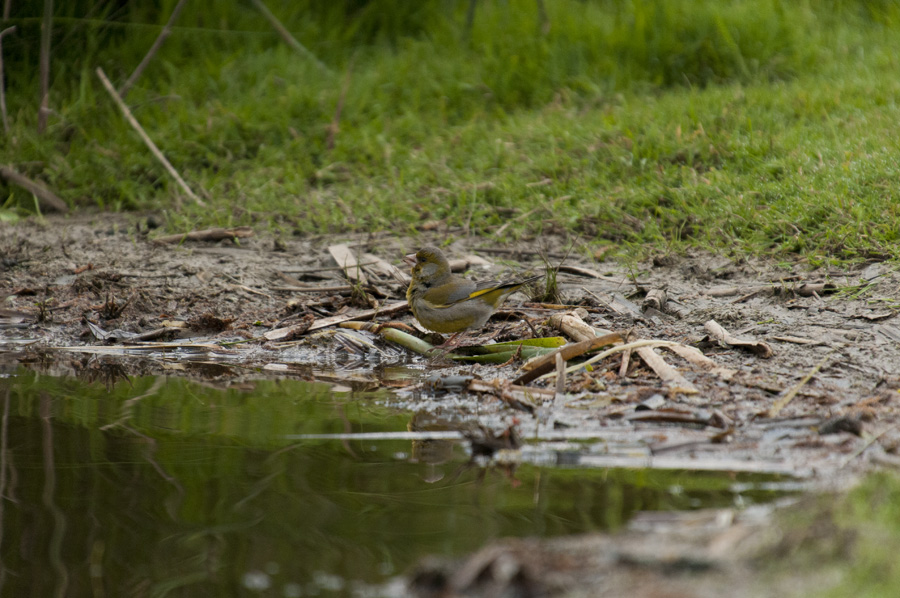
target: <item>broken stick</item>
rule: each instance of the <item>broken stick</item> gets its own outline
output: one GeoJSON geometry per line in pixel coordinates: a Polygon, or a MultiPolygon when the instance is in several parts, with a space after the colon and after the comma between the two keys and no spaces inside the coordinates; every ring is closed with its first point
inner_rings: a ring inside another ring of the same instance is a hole
{"type": "Polygon", "coordinates": [[[343,270],[348,279],[352,282],[364,285],[368,284],[368,280],[364,272],[362,271],[360,263],[350,248],[345,244],[329,245],[328,250],[336,262],[343,270]]]}
{"type": "Polygon", "coordinates": [[[198,205],[204,206],[206,205],[191,189],[147,134],[135,118],[119,94],[118,94],[101,67],[97,67],[96,73],[106,89],[122,112],[128,122],[137,132],[141,138],[153,154],[190,198],[194,200],[198,205]]]}
{"type": "Polygon", "coordinates": [[[50,59],[53,17],[53,4],[52,0],[44,0],[44,11],[41,26],[40,55],[39,61],[40,77],[40,102],[38,114],[38,133],[42,135],[46,127],[48,116],[50,112],[49,105],[50,70],[50,59]]]}
{"type": "Polygon", "coordinates": [[[833,349],[823,357],[807,374],[782,397],[777,400],[770,408],[767,413],[767,417],[772,418],[776,417],[780,412],[798,393],[824,365],[834,351],[833,349]]]}
{"type": "Polygon", "coordinates": [[[253,236],[254,232],[251,227],[243,226],[229,229],[221,228],[214,228],[178,234],[168,235],[153,239],[154,243],[164,244],[171,243],[180,243],[187,240],[196,241],[217,241],[227,239],[244,238],[253,236]]]}
{"type": "Polygon", "coordinates": [[[185,4],[185,0],[179,0],[174,9],[170,17],[148,52],[126,81],[119,90],[119,94],[124,98],[128,92],[146,68],[148,64],[171,33],[172,25],[177,19],[185,4]]]}
{"type": "Polygon", "coordinates": [[[598,336],[603,336],[608,334],[612,334],[612,331],[601,329],[596,329],[587,324],[575,311],[565,313],[552,315],[549,319],[549,324],[571,338],[576,341],[581,341],[590,340],[598,336]]]}
{"type": "Polygon", "coordinates": [[[512,382],[516,384],[525,384],[553,370],[556,365],[556,356],[559,355],[566,362],[587,352],[602,347],[623,342],[622,337],[617,333],[611,333],[600,337],[596,337],[572,344],[566,345],[553,352],[533,359],[525,363],[521,368],[527,371],[512,382]]]}
{"type": "MultiPolygon", "coordinates": [[[[9,134],[9,126],[8,119],[5,96],[2,44],[2,39],[7,35],[15,32],[16,28],[17,27],[13,26],[0,31],[0,114],[2,114],[2,120],[5,133],[9,134]]],[[[5,21],[8,17],[4,17],[5,21]]]]}
{"type": "Polygon", "coordinates": [[[758,341],[743,339],[735,337],[714,320],[709,320],[704,324],[704,328],[710,333],[708,339],[714,339],[722,344],[747,350],[764,358],[770,358],[774,353],[770,345],[762,341],[758,341]]]}
{"type": "Polygon", "coordinates": [[[0,176],[7,181],[20,187],[33,194],[36,199],[41,210],[46,211],[56,211],[64,213],[68,211],[68,207],[66,203],[41,183],[32,180],[19,173],[9,166],[0,166],[0,176]]]}
{"type": "Polygon", "coordinates": [[[251,0],[253,4],[266,19],[288,46],[317,66],[320,70],[327,74],[331,73],[330,69],[322,62],[310,51],[298,41],[293,36],[275,16],[261,0],[251,0]]]}
{"type": "Polygon", "coordinates": [[[698,394],[697,388],[670,365],[650,347],[639,347],[635,352],[639,355],[646,365],[652,369],[662,381],[669,385],[669,391],[673,393],[698,394]]]}

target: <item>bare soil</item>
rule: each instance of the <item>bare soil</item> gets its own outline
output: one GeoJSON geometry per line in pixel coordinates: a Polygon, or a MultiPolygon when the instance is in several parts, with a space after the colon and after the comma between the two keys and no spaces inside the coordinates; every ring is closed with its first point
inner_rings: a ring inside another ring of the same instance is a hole
{"type": "MultiPolygon", "coordinates": [[[[769,472],[794,475],[815,489],[843,487],[874,468],[900,465],[900,277],[896,264],[873,262],[842,269],[695,253],[660,257],[632,268],[613,262],[597,262],[577,246],[564,264],[593,270],[606,278],[559,272],[560,304],[580,307],[583,319],[597,329],[614,330],[633,338],[673,341],[700,348],[716,367],[701,367],[663,349],[656,350],[697,392],[663,381],[634,353],[624,367],[621,353],[598,363],[592,372],[569,375],[564,393],[539,403],[533,412],[517,411],[493,395],[439,391],[421,381],[458,375],[512,381],[521,363],[498,366],[448,364],[415,356],[372,335],[376,349],[360,349],[329,327],[272,343],[262,336],[269,331],[402,301],[405,283],[364,265],[370,284],[365,293],[355,292],[327,249],[339,242],[401,267],[401,257],[421,245],[456,238],[445,250],[452,259],[476,254],[490,262],[469,271],[474,279],[545,270],[534,241],[499,247],[494,240],[443,231],[409,239],[386,234],[311,238],[259,234],[234,241],[154,243],[146,231],[154,219],[97,214],[0,224],[0,357],[26,365],[66,360],[76,368],[94,367],[98,361],[142,354],[142,358],[123,361],[142,374],[154,373],[199,351],[206,362],[256,364],[284,376],[318,377],[357,387],[399,386],[397,403],[463,425],[475,422],[497,431],[514,424],[522,437],[536,437],[556,451],[576,439],[591,438],[594,445],[578,444],[581,464],[602,467],[627,466],[769,472]],[[709,338],[708,321],[713,320],[739,338],[766,344],[773,353],[767,357],[761,347],[728,345],[709,338]],[[643,311],[640,306],[651,289],[665,289],[671,309],[643,311]],[[204,349],[183,349],[141,353],[141,342],[201,343],[204,349]],[[321,292],[286,290],[300,286],[335,289],[321,292]]],[[[661,555],[679,545],[676,535],[643,534],[634,527],[618,536],[621,546],[634,546],[611,557],[570,558],[566,583],[545,581],[529,587],[538,594],[598,595],[595,583],[623,582],[633,596],[658,596],[673,572],[659,564],[637,586],[632,574],[647,569],[641,562],[668,563],[661,555]],[[645,554],[636,561],[624,553],[645,554]]],[[[516,294],[473,343],[561,334],[546,323],[561,308],[516,294]]],[[[495,563],[498,554],[559,554],[565,538],[540,544],[492,547],[496,552],[454,565],[458,573],[423,574],[417,591],[477,596],[476,590],[454,585],[465,570],[495,563]]],[[[685,595],[707,595],[747,573],[749,561],[737,558],[693,568],[685,595]]],[[[740,517],[733,517],[705,537],[703,550],[724,532],[742,539],[740,517]]],[[[564,238],[540,240],[555,266],[566,251],[564,238]]],[[[524,557],[515,560],[525,577],[540,574],[542,566],[524,557]]],[[[214,375],[238,378],[247,370],[223,367],[214,375]]],[[[390,318],[416,326],[407,310],[390,318]]],[[[586,539],[568,539],[573,555],[586,539]]],[[[207,370],[186,368],[186,375],[209,375],[207,370]]],[[[531,386],[554,388],[555,378],[531,386]]]]}

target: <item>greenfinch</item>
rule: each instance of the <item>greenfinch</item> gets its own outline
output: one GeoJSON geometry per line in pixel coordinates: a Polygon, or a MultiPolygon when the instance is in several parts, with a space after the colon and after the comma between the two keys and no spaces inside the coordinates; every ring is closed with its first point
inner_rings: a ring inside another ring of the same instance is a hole
{"type": "Polygon", "coordinates": [[[455,333],[444,345],[450,344],[460,332],[483,327],[494,311],[499,308],[508,296],[524,285],[539,279],[541,275],[513,281],[490,281],[477,283],[452,273],[448,261],[439,248],[429,246],[421,249],[416,253],[405,256],[404,262],[412,266],[411,281],[406,294],[412,313],[422,326],[438,333],[455,333]]]}

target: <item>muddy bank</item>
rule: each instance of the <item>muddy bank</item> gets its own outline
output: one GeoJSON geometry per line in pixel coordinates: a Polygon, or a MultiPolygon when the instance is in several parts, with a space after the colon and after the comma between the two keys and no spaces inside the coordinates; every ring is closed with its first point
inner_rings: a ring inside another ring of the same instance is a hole
{"type": "MultiPolygon", "coordinates": [[[[876,455],[888,459],[896,450],[900,437],[890,432],[896,418],[900,363],[900,333],[896,316],[900,302],[900,277],[890,264],[870,263],[853,270],[816,269],[701,254],[681,257],[660,257],[634,271],[612,262],[596,263],[578,246],[562,261],[563,239],[549,242],[550,262],[566,266],[558,275],[562,303],[581,307],[584,321],[596,329],[628,333],[631,339],[671,341],[698,348],[715,364],[709,368],[662,349],[657,350],[691,387],[687,393],[673,381],[664,381],[636,355],[624,363],[620,354],[598,363],[592,373],[577,373],[566,378],[566,396],[541,402],[535,422],[552,420],[554,429],[575,432],[590,430],[650,443],[658,454],[728,455],[750,461],[775,457],[796,448],[798,472],[860,466],[876,455]],[[664,288],[670,305],[667,310],[641,309],[649,291],[664,288]],[[722,343],[711,337],[710,320],[754,346],[722,343]],[[850,460],[866,437],[880,435],[861,456],[850,460]]],[[[513,379],[520,363],[501,366],[459,365],[425,361],[402,348],[378,339],[373,350],[332,341],[333,327],[270,341],[265,334],[304,322],[317,323],[399,303],[405,292],[404,272],[372,262],[359,267],[364,280],[348,280],[328,248],[340,243],[397,267],[406,252],[437,237],[406,239],[382,234],[363,239],[335,238],[301,239],[256,235],[230,240],[152,243],[141,219],[98,215],[24,222],[0,229],[3,351],[32,353],[60,347],[108,347],[113,354],[126,343],[187,342],[218,346],[221,360],[265,365],[286,364],[285,374],[312,366],[375,381],[383,368],[405,364],[442,376],[457,375],[513,379]]],[[[503,248],[486,239],[460,237],[446,248],[450,257],[468,261],[470,276],[484,278],[545,269],[531,242],[503,248]]],[[[471,344],[564,334],[547,323],[559,310],[517,294],[471,344]]],[[[456,403],[461,414],[476,408],[481,417],[511,415],[507,405],[472,398],[456,403]]],[[[446,410],[446,393],[412,388],[409,395],[420,410],[446,410]]],[[[417,325],[405,309],[377,319],[417,325]]],[[[529,383],[533,388],[552,388],[554,379],[529,383]]]]}
{"type": "MultiPolygon", "coordinates": [[[[616,354],[568,377],[559,389],[555,377],[523,383],[532,406],[522,409],[505,400],[516,393],[505,385],[520,376],[521,361],[497,365],[459,364],[425,359],[369,333],[319,325],[402,302],[406,285],[400,259],[419,245],[444,242],[450,235],[401,238],[383,234],[361,237],[298,238],[260,234],[232,238],[159,243],[148,238],[145,220],[98,214],[0,226],[0,295],[0,347],[4,363],[44,368],[63,362],[75,372],[122,376],[166,371],[237,384],[251,376],[286,376],[321,380],[355,388],[397,388],[392,402],[448,427],[482,426],[497,433],[512,426],[529,443],[510,459],[528,459],[535,445],[585,467],[646,467],[761,472],[795,476],[810,488],[844,487],[866,471],[900,464],[900,323],[900,276],[892,264],[874,262],[843,270],[708,255],[660,256],[635,268],[594,260],[586,248],[575,246],[557,276],[561,295],[552,305],[517,293],[472,344],[568,334],[550,324],[550,316],[579,308],[579,317],[596,331],[616,331],[629,340],[665,341],[701,351],[704,361],[662,345],[653,350],[675,376],[638,351],[616,354]],[[465,391],[469,386],[440,389],[433,381],[456,379],[504,382],[494,390],[465,391]],[[335,246],[345,245],[361,266],[343,271],[336,262],[335,246]],[[668,305],[647,302],[664,289],[668,305]]],[[[498,247],[492,239],[458,237],[445,250],[477,279],[545,269],[533,242],[498,247]]],[[[546,242],[552,265],[558,265],[566,251],[563,238],[546,242]]],[[[415,329],[410,313],[398,308],[376,321],[396,320],[415,329]]],[[[714,531],[738,536],[747,516],[714,531]]],[[[613,567],[629,585],[628,567],[613,567]]],[[[546,588],[559,594],[566,584],[546,588]]],[[[587,571],[600,566],[585,559],[587,571]]]]}

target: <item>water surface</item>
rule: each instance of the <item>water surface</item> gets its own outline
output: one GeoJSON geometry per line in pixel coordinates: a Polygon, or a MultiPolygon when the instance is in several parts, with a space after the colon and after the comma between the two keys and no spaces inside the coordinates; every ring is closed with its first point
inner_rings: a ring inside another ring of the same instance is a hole
{"type": "Polygon", "coordinates": [[[351,595],[363,584],[379,584],[409,569],[422,555],[458,556],[503,536],[543,536],[616,529],[635,511],[725,506],[772,497],[763,490],[734,490],[734,483],[764,479],[747,475],[549,467],[485,468],[470,465],[466,444],[447,441],[289,440],[289,435],[392,431],[435,427],[428,417],[390,406],[386,393],[336,392],[331,384],[282,379],[206,383],[165,376],[96,380],[50,376],[19,368],[0,375],[2,430],[0,437],[0,520],[0,596],[274,596],[351,595]]]}

